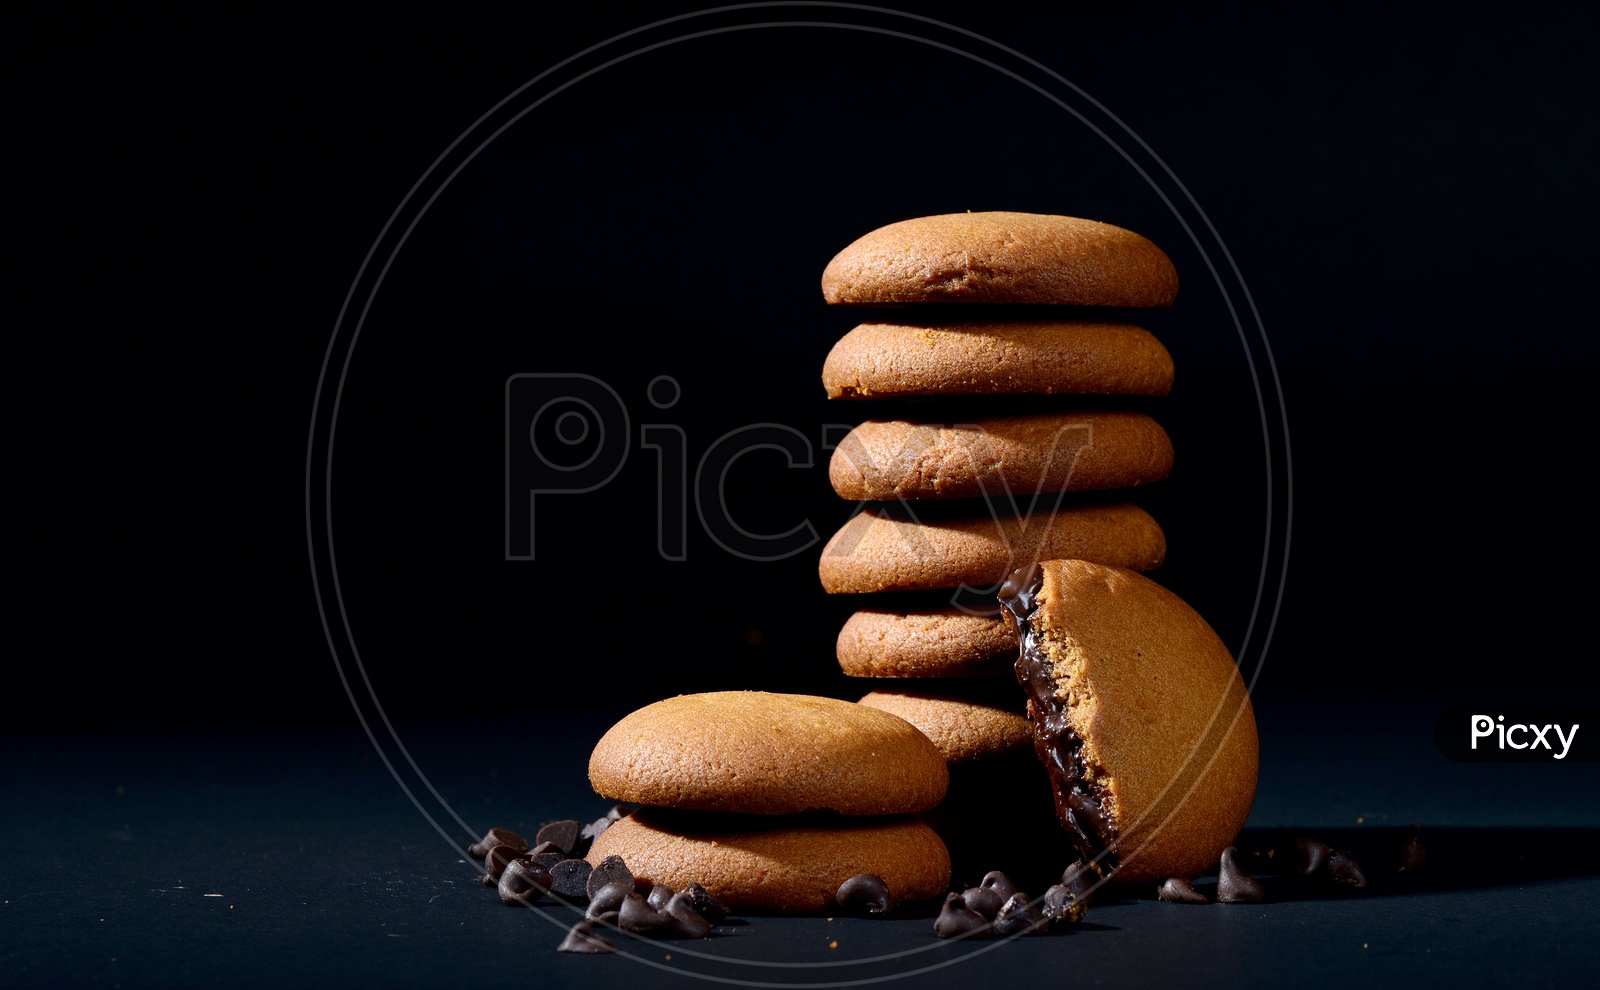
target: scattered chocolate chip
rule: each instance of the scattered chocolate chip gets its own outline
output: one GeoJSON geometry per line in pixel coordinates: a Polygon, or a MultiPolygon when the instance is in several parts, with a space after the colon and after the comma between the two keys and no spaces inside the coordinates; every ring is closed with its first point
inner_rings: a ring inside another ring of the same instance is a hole
{"type": "Polygon", "coordinates": [[[698,882],[690,882],[682,893],[688,895],[690,902],[697,912],[713,925],[721,924],[730,914],[729,908],[709,892],[707,888],[698,882]]]}
{"type": "Polygon", "coordinates": [[[674,925],[674,919],[650,906],[645,898],[635,893],[631,893],[624,898],[619,913],[618,926],[626,931],[642,934],[657,933],[674,925]]]}
{"type": "Polygon", "coordinates": [[[1065,868],[1060,882],[1081,901],[1087,903],[1092,893],[1103,878],[1098,863],[1092,861],[1079,860],[1065,868]]]}
{"type": "Polygon", "coordinates": [[[625,804],[619,803],[613,805],[606,813],[605,817],[613,822],[622,819],[632,812],[632,808],[625,804]]]}
{"type": "Polygon", "coordinates": [[[1411,824],[1406,827],[1404,834],[1396,846],[1392,855],[1392,859],[1396,872],[1417,872],[1425,867],[1427,857],[1425,847],[1419,842],[1419,825],[1411,824]]]}
{"type": "Polygon", "coordinates": [[[556,850],[552,850],[531,857],[523,856],[547,871],[552,871],[556,865],[568,860],[567,856],[556,850]]]}
{"type": "Polygon", "coordinates": [[[1328,858],[1326,870],[1329,881],[1338,886],[1356,890],[1363,889],[1366,885],[1366,879],[1363,872],[1351,853],[1345,850],[1337,850],[1328,858]]]}
{"type": "Polygon", "coordinates": [[[588,899],[587,886],[592,869],[588,863],[581,859],[567,859],[559,862],[549,868],[552,881],[551,893],[568,900],[579,901],[588,899]]]}
{"type": "Polygon", "coordinates": [[[1294,840],[1296,855],[1295,871],[1299,876],[1306,877],[1315,876],[1324,870],[1333,851],[1329,845],[1316,839],[1301,837],[1294,840]]]}
{"type": "Polygon", "coordinates": [[[1162,883],[1157,892],[1158,899],[1164,902],[1186,904],[1207,904],[1211,902],[1206,897],[1194,888],[1191,881],[1173,876],[1162,883]]]}
{"type": "Polygon", "coordinates": [[[975,938],[987,938],[991,933],[991,928],[984,918],[965,905],[961,894],[949,893],[935,922],[935,934],[941,938],[967,936],[975,938]]]}
{"type": "Polygon", "coordinates": [[[490,849],[484,858],[484,863],[486,878],[485,882],[488,886],[490,880],[498,882],[507,864],[513,860],[522,857],[522,852],[509,845],[499,844],[490,849]]]}
{"type": "Polygon", "coordinates": [[[591,823],[584,826],[580,834],[580,842],[585,841],[591,842],[606,830],[613,823],[610,818],[603,817],[591,823]]]}
{"type": "Polygon", "coordinates": [[[600,887],[613,882],[620,882],[626,884],[631,892],[634,884],[634,877],[619,855],[607,856],[598,866],[593,868],[586,887],[588,894],[592,901],[600,887]]]}
{"type": "Polygon", "coordinates": [[[1041,905],[1042,912],[1052,926],[1058,926],[1078,923],[1087,913],[1087,903],[1075,894],[1066,885],[1056,884],[1047,889],[1041,905]]]}
{"type": "Polygon", "coordinates": [[[985,875],[980,883],[981,887],[993,890],[1004,900],[1017,892],[1015,885],[1005,873],[1000,871],[991,871],[985,875]]]}
{"type": "Polygon", "coordinates": [[[886,882],[877,874],[863,873],[849,878],[842,883],[836,893],[836,899],[840,907],[851,913],[864,913],[875,916],[882,916],[890,911],[892,902],[886,882]]]}
{"type": "Polygon", "coordinates": [[[666,903],[664,912],[676,922],[676,937],[689,938],[706,938],[711,932],[712,924],[694,908],[691,897],[685,892],[677,892],[666,903]]]}
{"type": "Polygon", "coordinates": [[[574,924],[557,948],[559,952],[590,954],[609,953],[615,951],[613,944],[603,935],[595,931],[592,922],[588,920],[581,920],[574,924]]]}
{"type": "Polygon", "coordinates": [[[582,828],[581,823],[575,820],[562,820],[545,825],[537,832],[535,843],[552,843],[554,848],[569,856],[573,853],[582,828]]]}
{"type": "Polygon", "coordinates": [[[506,845],[511,846],[519,851],[525,851],[530,847],[523,838],[507,829],[495,827],[488,830],[482,839],[468,847],[467,851],[469,856],[478,859],[484,858],[495,845],[506,845]]]}
{"type": "Polygon", "coordinates": [[[648,901],[651,893],[656,885],[650,879],[635,877],[633,885],[633,892],[644,898],[648,901]]]}
{"type": "Polygon", "coordinates": [[[592,920],[599,920],[603,914],[618,912],[625,898],[632,893],[631,884],[616,882],[612,882],[593,890],[585,916],[592,920]]]}
{"type": "Polygon", "coordinates": [[[1265,888],[1260,882],[1243,871],[1236,862],[1237,850],[1235,846],[1229,846],[1222,852],[1219,870],[1217,890],[1217,900],[1221,903],[1257,903],[1265,900],[1265,888]]]}
{"type": "Polygon", "coordinates": [[[548,891],[551,885],[550,875],[547,870],[525,859],[513,859],[506,865],[498,884],[498,892],[502,901],[509,905],[527,905],[536,902],[548,891]]]}
{"type": "Polygon", "coordinates": [[[649,905],[659,911],[664,911],[668,902],[676,892],[669,886],[664,883],[655,882],[646,896],[646,900],[649,905]]]}
{"type": "Polygon", "coordinates": [[[1015,891],[1006,900],[997,913],[993,925],[993,931],[997,936],[1006,937],[1026,933],[1042,933],[1048,926],[1048,920],[1044,915],[1029,899],[1025,893],[1015,891]]]}
{"type": "Polygon", "coordinates": [[[961,894],[961,898],[966,907],[987,920],[993,920],[1005,900],[997,891],[987,887],[973,887],[967,889],[961,894]]]}

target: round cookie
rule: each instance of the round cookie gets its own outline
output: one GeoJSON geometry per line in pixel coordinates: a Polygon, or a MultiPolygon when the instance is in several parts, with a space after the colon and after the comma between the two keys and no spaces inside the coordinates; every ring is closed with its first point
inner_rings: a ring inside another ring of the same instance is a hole
{"type": "Polygon", "coordinates": [[[845,674],[856,677],[940,678],[1011,674],[1019,643],[1010,620],[1002,616],[979,616],[951,607],[921,612],[904,612],[880,609],[863,609],[853,614],[840,631],[836,646],[837,660],[845,674]]]}
{"type": "Polygon", "coordinates": [[[949,763],[956,764],[1027,750],[1032,747],[1033,731],[1027,716],[1022,713],[1023,703],[1020,693],[1013,704],[1006,705],[952,695],[907,691],[873,691],[862,697],[860,704],[897,715],[913,725],[933,742],[949,763]]]}
{"type": "Polygon", "coordinates": [[[1198,614],[1172,592],[1133,571],[1074,560],[1047,560],[1030,574],[1016,574],[1001,591],[1001,599],[1024,625],[1017,676],[1028,696],[1037,752],[1049,771],[1059,817],[1084,855],[1105,855],[1101,866],[1114,865],[1117,879],[1131,882],[1188,879],[1214,868],[1223,849],[1234,842],[1253,802],[1258,760],[1256,727],[1248,693],[1227,648],[1198,614]]]}
{"type": "Polygon", "coordinates": [[[920,813],[940,802],[949,781],[943,757],[927,738],[899,717],[841,700],[813,696],[737,691],[677,696],[642,708],[623,718],[602,737],[591,754],[588,772],[593,790],[612,800],[676,808],[772,815],[828,810],[850,815],[920,813]]]}
{"type": "Polygon", "coordinates": [[[1042,510],[1027,518],[981,514],[938,518],[928,512],[920,522],[896,504],[868,508],[850,519],[826,544],[819,563],[819,578],[828,593],[863,593],[998,585],[1017,567],[1037,560],[1071,557],[1145,570],[1159,566],[1165,554],[1165,536],[1151,515],[1130,502],[1068,506],[1052,513],[1042,510]]]}
{"type": "Polygon", "coordinates": [[[1009,212],[982,212],[931,216],[892,223],[862,236],[834,257],[823,272],[821,286],[829,304],[995,303],[1138,307],[1172,306],[1179,283],[1171,260],[1156,245],[1136,233],[1104,223],[1071,217],[1009,212]]]}
{"type": "Polygon", "coordinates": [[[1174,462],[1173,446],[1164,429],[1146,414],[1124,411],[1050,413],[982,418],[960,425],[919,424],[903,420],[871,420],[858,425],[839,443],[830,460],[829,478],[838,496],[852,500],[963,498],[1112,489],[1136,486],[1166,478],[1174,462]]]}
{"type": "Polygon", "coordinates": [[[672,812],[647,807],[616,822],[596,837],[586,859],[594,866],[609,855],[620,855],[634,876],[666,884],[677,891],[696,881],[736,912],[816,913],[835,906],[837,889],[846,879],[867,872],[883,877],[895,901],[922,900],[944,894],[950,878],[950,859],[944,843],[932,829],[913,817],[824,820],[816,817],[772,819],[672,812]]]}
{"type": "Polygon", "coordinates": [[[862,323],[838,341],[825,360],[821,379],[830,399],[872,399],[923,396],[990,394],[1078,394],[1164,396],[1170,392],[1174,375],[1173,360],[1164,346],[1148,331],[1128,323],[1036,321],[1032,322],[862,323]]]}

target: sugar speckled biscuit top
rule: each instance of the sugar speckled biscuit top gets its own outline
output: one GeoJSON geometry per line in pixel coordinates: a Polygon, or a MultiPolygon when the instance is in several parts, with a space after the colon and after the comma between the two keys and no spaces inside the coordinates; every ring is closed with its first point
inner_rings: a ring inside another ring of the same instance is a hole
{"type": "Polygon", "coordinates": [[[900,419],[867,421],[854,428],[837,446],[830,461],[829,476],[836,494],[851,500],[958,498],[1099,490],[1137,486],[1166,478],[1175,460],[1172,442],[1160,425],[1147,414],[1127,411],[1049,413],[981,418],[962,424],[922,424],[900,419]]]}
{"type": "Polygon", "coordinates": [[[1168,350],[1148,331],[1125,322],[1033,322],[863,323],[838,340],[825,360],[821,379],[830,399],[870,399],[921,396],[992,394],[1072,394],[1166,396],[1171,390],[1175,366],[1168,350]]]}
{"type": "Polygon", "coordinates": [[[898,715],[927,735],[950,763],[962,763],[1031,749],[1033,736],[1030,722],[1023,712],[1024,701],[1020,693],[1008,704],[975,697],[963,697],[959,691],[934,692],[906,690],[872,691],[861,698],[859,703],[898,715]]]}
{"type": "Polygon", "coordinates": [[[905,678],[945,678],[1011,674],[1019,643],[1009,618],[973,615],[955,607],[919,611],[864,609],[854,613],[841,629],[836,644],[836,656],[843,672],[854,677],[905,678]]]}
{"type": "Polygon", "coordinates": [[[982,212],[930,216],[893,223],[862,236],[829,261],[822,277],[822,293],[829,304],[1000,303],[1138,307],[1170,307],[1176,296],[1179,281],[1170,259],[1154,243],[1135,233],[1109,224],[1071,217],[1011,212],[982,212]]]}
{"type": "Polygon", "coordinates": [[[943,894],[950,879],[950,857],[937,833],[915,818],[767,818],[755,821],[745,816],[684,814],[660,809],[642,809],[616,822],[597,837],[586,858],[593,866],[609,855],[620,855],[635,876],[680,890],[697,881],[736,912],[814,913],[835,907],[838,887],[852,876],[871,872],[883,878],[896,901],[922,900],[943,894]]]}
{"type": "MultiPolygon", "coordinates": [[[[1235,840],[1252,804],[1257,779],[1257,733],[1248,694],[1228,650],[1202,617],[1171,591],[1132,571],[1075,560],[1044,561],[1036,609],[1031,622],[1071,727],[1081,739],[1081,759],[1117,829],[1118,878],[1129,881],[1191,878],[1215,867],[1221,850],[1235,840]]],[[[1031,698],[1029,711],[1038,726],[1040,716],[1031,698]]]]}
{"type": "MultiPolygon", "coordinates": [[[[863,593],[992,586],[1004,580],[1013,569],[1036,560],[1070,557],[1147,570],[1160,566],[1166,549],[1164,532],[1150,515],[1132,503],[1073,505],[1052,513],[1042,509],[1032,517],[1001,516],[998,520],[981,508],[960,516],[944,517],[918,507],[920,522],[895,503],[866,509],[846,522],[824,548],[819,563],[819,578],[828,593],[863,593]]],[[[933,503],[937,508],[957,503],[933,503]]]]}
{"type": "Polygon", "coordinates": [[[841,700],[813,696],[737,691],[678,696],[655,703],[628,715],[609,730],[596,745],[588,766],[593,790],[609,799],[675,808],[773,815],[825,810],[851,815],[918,813],[940,802],[948,784],[944,758],[927,738],[899,717],[841,700]]]}

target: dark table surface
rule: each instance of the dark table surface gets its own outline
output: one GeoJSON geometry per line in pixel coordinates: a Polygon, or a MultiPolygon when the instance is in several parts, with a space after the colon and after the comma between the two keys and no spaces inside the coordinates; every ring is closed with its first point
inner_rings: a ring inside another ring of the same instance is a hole
{"type": "Polygon", "coordinates": [[[569,985],[629,980],[688,986],[707,980],[764,986],[843,985],[908,978],[916,985],[1045,979],[1095,985],[1398,984],[1592,986],[1600,969],[1600,942],[1593,938],[1600,885],[1600,765],[1461,765],[1440,758],[1424,718],[1376,713],[1354,724],[1346,713],[1288,707],[1261,711],[1263,765],[1259,796],[1239,846],[1274,896],[1263,905],[1190,907],[1160,903],[1139,890],[1104,900],[1074,932],[1005,942],[941,942],[926,913],[880,921],[849,918],[753,918],[693,943],[620,940],[616,956],[561,955],[553,951],[573,915],[563,907],[506,908],[452,842],[494,824],[531,834],[543,820],[598,816],[608,804],[588,791],[584,773],[586,752],[613,713],[577,714],[536,729],[396,727],[404,752],[384,733],[383,757],[361,731],[14,741],[3,750],[0,830],[0,985],[569,985]],[[1350,848],[1367,861],[1369,888],[1346,897],[1305,897],[1276,873],[1281,859],[1264,855],[1304,833],[1350,848]],[[1381,853],[1409,822],[1419,823],[1430,861],[1422,874],[1398,877],[1381,869],[1381,853]]]}

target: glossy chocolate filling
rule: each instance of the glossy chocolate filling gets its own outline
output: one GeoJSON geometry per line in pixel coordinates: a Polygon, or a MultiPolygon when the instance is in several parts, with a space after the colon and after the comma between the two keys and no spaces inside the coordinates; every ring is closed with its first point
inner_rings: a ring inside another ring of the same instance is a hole
{"type": "Polygon", "coordinates": [[[1019,683],[1027,694],[1029,718],[1033,722],[1035,749],[1048,772],[1059,817],[1085,861],[1098,861],[1106,874],[1116,867],[1116,827],[1104,807],[1102,792],[1085,777],[1081,738],[1068,723],[1066,700],[1059,696],[1050,660],[1043,652],[1042,639],[1032,621],[1037,611],[1043,573],[1036,566],[1018,569],[1000,588],[999,601],[1015,618],[1021,646],[1014,669],[1019,683]]]}

